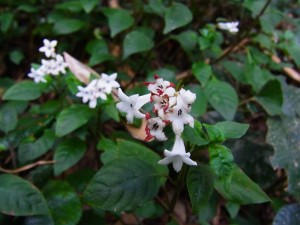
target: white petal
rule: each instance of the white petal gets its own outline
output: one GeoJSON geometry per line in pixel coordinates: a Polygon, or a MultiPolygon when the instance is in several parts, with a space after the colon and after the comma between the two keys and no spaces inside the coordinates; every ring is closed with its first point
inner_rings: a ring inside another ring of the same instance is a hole
{"type": "Polygon", "coordinates": [[[173,162],[173,167],[176,172],[179,172],[181,170],[183,163],[182,159],[180,158],[182,157],[177,156],[179,157],[175,157],[175,160],[173,162]]]}
{"type": "Polygon", "coordinates": [[[131,124],[133,123],[133,120],[134,116],[132,112],[128,112],[126,116],[127,122],[131,124]]]}
{"type": "Polygon", "coordinates": [[[91,99],[89,103],[89,107],[91,108],[95,108],[97,104],[97,99],[91,99]]]}
{"type": "Polygon", "coordinates": [[[151,94],[145,94],[147,95],[143,95],[139,97],[138,98],[138,99],[135,106],[136,109],[140,109],[141,107],[147,103],[151,102],[150,101],[151,94]]]}
{"type": "Polygon", "coordinates": [[[172,159],[173,158],[167,157],[163,159],[159,161],[158,160],[158,164],[161,164],[166,165],[172,162],[174,160],[172,159]]]}
{"type": "Polygon", "coordinates": [[[130,110],[132,114],[132,108],[127,104],[123,102],[120,102],[116,104],[117,109],[122,112],[128,113],[130,110]]]}
{"type": "Polygon", "coordinates": [[[197,163],[188,157],[182,157],[183,162],[188,165],[193,166],[197,166],[197,163]]]}
{"type": "Polygon", "coordinates": [[[173,130],[176,135],[181,135],[182,131],[183,133],[184,128],[184,124],[182,120],[178,118],[178,119],[173,120],[172,122],[172,126],[173,130]]]}
{"type": "Polygon", "coordinates": [[[118,90],[118,97],[119,97],[121,101],[125,102],[129,102],[129,97],[126,95],[124,93],[120,87],[118,90]]]}

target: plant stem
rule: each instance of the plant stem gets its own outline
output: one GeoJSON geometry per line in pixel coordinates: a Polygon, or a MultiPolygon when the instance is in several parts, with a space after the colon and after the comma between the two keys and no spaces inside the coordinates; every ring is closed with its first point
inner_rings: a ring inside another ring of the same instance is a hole
{"type": "Polygon", "coordinates": [[[170,204],[168,212],[169,212],[169,219],[171,219],[175,206],[176,203],[180,193],[184,185],[185,177],[186,177],[187,167],[186,165],[183,165],[182,169],[179,174],[178,177],[176,184],[176,189],[170,204]]]}

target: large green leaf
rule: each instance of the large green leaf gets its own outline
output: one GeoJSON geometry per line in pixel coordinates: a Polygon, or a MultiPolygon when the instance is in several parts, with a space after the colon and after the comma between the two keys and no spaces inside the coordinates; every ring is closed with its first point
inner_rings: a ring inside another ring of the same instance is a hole
{"type": "Polygon", "coordinates": [[[226,187],[222,181],[223,180],[217,179],[215,181],[215,187],[218,191],[226,200],[243,205],[248,204],[253,204],[266,202],[270,201],[269,197],[265,194],[261,188],[255,183],[245,174],[236,166],[233,167],[231,182],[229,187],[226,187]]]}
{"type": "Polygon", "coordinates": [[[17,125],[18,119],[16,109],[11,105],[7,104],[3,104],[0,109],[0,130],[5,131],[3,132],[7,133],[11,131],[14,130],[17,125]]]}
{"type": "Polygon", "coordinates": [[[2,213],[16,216],[37,215],[48,215],[48,210],[47,205],[43,196],[38,189],[37,189],[29,182],[17,176],[9,174],[0,175],[0,210],[2,213]]]}
{"type": "Polygon", "coordinates": [[[129,11],[122,9],[107,8],[103,9],[103,11],[104,15],[108,18],[108,24],[111,31],[111,37],[113,37],[117,35],[119,33],[133,25],[134,21],[133,17],[131,15],[130,11],[129,11]]]}
{"type": "Polygon", "coordinates": [[[142,32],[140,31],[133,31],[127,34],[126,34],[123,45],[123,59],[124,59],[133,54],[146,51],[151,49],[154,45],[154,44],[151,38],[142,32]]]}
{"type": "Polygon", "coordinates": [[[264,108],[267,111],[269,115],[277,115],[281,113],[282,112],[283,96],[281,85],[280,81],[276,80],[269,80],[263,87],[255,98],[264,108]]]}
{"type": "Polygon", "coordinates": [[[56,135],[60,137],[65,135],[71,132],[87,123],[91,116],[92,116],[93,112],[88,106],[82,105],[73,105],[68,108],[66,108],[58,115],[56,123],[55,130],[56,135]]]}
{"type": "Polygon", "coordinates": [[[216,126],[223,134],[225,139],[230,138],[239,138],[245,134],[249,127],[249,124],[243,124],[231,121],[223,121],[217,123],[216,126]]]}
{"type": "Polygon", "coordinates": [[[231,85],[228,84],[228,83],[216,80],[213,80],[208,82],[204,90],[208,101],[226,120],[232,120],[235,114],[238,104],[238,97],[236,92],[231,85]]]}
{"type": "Polygon", "coordinates": [[[121,211],[130,210],[142,205],[154,197],[158,192],[160,185],[160,176],[154,168],[145,161],[138,159],[135,157],[122,157],[124,158],[111,161],[103,166],[99,172],[95,175],[87,187],[84,193],[83,198],[86,204],[96,209],[103,209],[111,211],[121,211]]]}
{"type": "Polygon", "coordinates": [[[32,81],[22,81],[18,83],[17,83],[8,89],[5,93],[3,97],[3,100],[19,100],[24,101],[33,100],[39,98],[42,93],[42,92],[44,85],[42,84],[37,84],[32,81]]]}
{"type": "Polygon", "coordinates": [[[199,165],[201,166],[193,167],[189,168],[186,181],[189,195],[192,203],[193,211],[198,214],[199,209],[208,202],[213,192],[214,188],[214,175],[210,168],[209,167],[204,165],[199,165]]]}
{"type": "Polygon", "coordinates": [[[54,180],[47,183],[47,184],[43,190],[44,195],[48,204],[53,221],[55,225],[76,225],[79,221],[82,213],[81,208],[81,204],[79,198],[75,192],[72,188],[67,182],[61,181],[54,181],[54,180]]]}
{"type": "Polygon", "coordinates": [[[20,146],[19,144],[18,155],[18,159],[21,164],[27,163],[41,156],[47,152],[53,145],[56,138],[54,132],[51,130],[45,130],[43,136],[34,142],[24,143],[23,142],[20,146]]]}
{"type": "Polygon", "coordinates": [[[62,35],[73,33],[82,29],[86,24],[82,20],[76,19],[61,19],[63,20],[59,20],[54,24],[53,31],[54,33],[59,34],[64,34],[62,35]]]}
{"type": "Polygon", "coordinates": [[[55,160],[54,169],[54,174],[57,176],[61,174],[63,172],[68,169],[79,161],[85,153],[86,147],[85,143],[79,139],[73,138],[71,139],[65,140],[60,143],[55,151],[54,156],[54,162],[55,160]]]}
{"type": "Polygon", "coordinates": [[[199,62],[197,62],[193,63],[192,68],[192,72],[193,74],[196,78],[202,85],[203,86],[205,86],[209,80],[212,74],[212,71],[211,66],[201,61],[199,62]]]}
{"type": "Polygon", "coordinates": [[[273,225],[296,225],[300,224],[300,208],[299,204],[295,203],[294,204],[290,204],[285,206],[280,209],[276,215],[272,224],[273,225]]]}
{"type": "Polygon", "coordinates": [[[192,21],[193,17],[193,16],[191,12],[187,6],[183,4],[175,2],[173,2],[171,6],[167,8],[164,18],[165,22],[165,26],[163,32],[163,34],[166,34],[178,28],[186,25],[192,21]]]}
{"type": "Polygon", "coordinates": [[[267,122],[268,127],[267,142],[272,145],[275,151],[274,156],[271,161],[274,168],[283,168],[287,170],[288,174],[288,191],[293,194],[300,200],[300,189],[299,185],[300,179],[299,180],[300,174],[299,166],[300,164],[300,148],[299,144],[300,136],[300,121],[298,117],[283,116],[282,118],[269,118],[267,122]]]}

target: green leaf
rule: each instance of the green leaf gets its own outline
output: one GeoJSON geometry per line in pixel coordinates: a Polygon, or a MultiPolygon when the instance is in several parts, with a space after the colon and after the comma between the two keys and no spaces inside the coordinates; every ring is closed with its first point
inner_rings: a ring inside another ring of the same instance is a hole
{"type": "Polygon", "coordinates": [[[101,4],[101,1],[97,0],[87,0],[89,1],[84,0],[80,0],[80,2],[83,8],[86,13],[90,13],[97,5],[101,4]]]}
{"type": "Polygon", "coordinates": [[[101,39],[100,40],[96,39],[89,42],[86,47],[87,53],[88,51],[91,55],[90,59],[89,60],[89,65],[92,66],[99,64],[102,62],[114,59],[112,55],[110,54],[106,43],[105,40],[101,39]]]}
{"type": "Polygon", "coordinates": [[[300,208],[299,204],[295,203],[294,204],[290,204],[283,207],[282,207],[276,215],[273,221],[272,225],[296,225],[300,224],[300,208]]]}
{"type": "Polygon", "coordinates": [[[55,225],[76,225],[79,221],[82,213],[81,208],[81,204],[79,198],[72,188],[67,182],[61,181],[53,181],[48,182],[44,189],[43,188],[43,193],[45,197],[49,207],[53,221],[55,225]]]}
{"type": "Polygon", "coordinates": [[[154,197],[158,192],[160,185],[160,176],[155,169],[144,160],[140,160],[134,157],[127,157],[120,159],[114,160],[104,165],[98,173],[93,178],[87,187],[83,195],[84,202],[95,209],[102,209],[116,212],[130,210],[140,206],[154,197]]]}
{"type": "Polygon", "coordinates": [[[223,182],[219,179],[220,180],[215,180],[215,187],[222,196],[227,200],[241,205],[261,203],[270,201],[269,197],[263,192],[259,186],[255,183],[245,174],[236,166],[233,167],[231,182],[229,188],[225,187],[223,182]]]}
{"type": "Polygon", "coordinates": [[[220,128],[215,125],[204,124],[203,122],[203,125],[206,131],[210,142],[213,143],[220,143],[225,141],[225,137],[224,134],[220,128]]]}
{"type": "Polygon", "coordinates": [[[202,146],[208,144],[209,142],[204,134],[202,130],[202,126],[200,122],[196,120],[194,122],[194,126],[192,129],[190,126],[186,126],[182,134],[182,138],[186,141],[192,144],[193,145],[202,146]]]}
{"type": "Polygon", "coordinates": [[[113,119],[114,120],[118,122],[120,121],[119,112],[116,107],[116,104],[113,102],[112,104],[108,104],[104,106],[104,112],[108,117],[113,119]]]}
{"type": "Polygon", "coordinates": [[[93,111],[86,106],[84,105],[73,105],[68,108],[66,108],[58,115],[56,123],[55,130],[56,135],[60,137],[70,133],[71,132],[87,123],[91,117],[93,113],[93,111]]]}
{"type": "Polygon", "coordinates": [[[64,35],[68,34],[73,33],[82,29],[86,24],[86,23],[81,20],[77,19],[61,19],[63,20],[59,20],[54,24],[53,31],[56,34],[64,35]]]}
{"type": "Polygon", "coordinates": [[[299,180],[300,174],[299,166],[300,164],[300,148],[299,144],[300,130],[300,121],[298,116],[292,117],[288,116],[284,116],[280,118],[269,118],[267,122],[268,128],[267,138],[267,142],[273,146],[274,150],[274,155],[271,161],[274,168],[283,168],[287,170],[288,176],[288,191],[293,194],[296,198],[300,199],[300,189],[299,185],[300,179],[299,180]]]}
{"type": "Polygon", "coordinates": [[[104,15],[108,18],[108,24],[111,31],[111,37],[114,37],[119,33],[123,31],[133,25],[134,21],[133,17],[131,15],[130,11],[129,11],[122,9],[105,8],[103,11],[104,15]]]}
{"type": "Polygon", "coordinates": [[[245,134],[249,127],[249,124],[243,124],[231,121],[223,121],[218,123],[217,122],[216,126],[223,134],[225,139],[230,138],[239,138],[243,136],[245,134]]]}
{"type": "Polygon", "coordinates": [[[66,177],[66,181],[72,186],[77,193],[82,194],[85,189],[87,185],[95,174],[96,172],[96,171],[89,168],[84,168],[82,169],[76,170],[76,171],[70,174],[66,177]]]}
{"type": "Polygon", "coordinates": [[[270,115],[277,115],[281,113],[282,113],[283,95],[280,81],[276,80],[269,80],[263,87],[255,98],[264,108],[268,113],[270,115]]]}
{"type": "Polygon", "coordinates": [[[21,164],[24,164],[36,159],[46,153],[47,151],[51,149],[54,143],[56,138],[54,132],[51,130],[45,130],[43,136],[36,141],[34,142],[27,143],[23,143],[19,146],[18,153],[18,159],[21,164]]]}
{"type": "Polygon", "coordinates": [[[196,79],[201,83],[204,88],[212,75],[212,71],[211,66],[205,63],[200,61],[201,62],[196,62],[192,64],[192,72],[196,79]]]}
{"type": "Polygon", "coordinates": [[[1,12],[0,16],[1,30],[2,32],[6,33],[9,29],[10,28],[14,18],[14,14],[11,12],[1,12]]]}
{"type": "Polygon", "coordinates": [[[7,104],[3,104],[3,105],[0,109],[0,130],[5,131],[3,132],[7,133],[11,131],[14,130],[17,125],[18,119],[16,109],[11,105],[7,104]]]}
{"type": "Polygon", "coordinates": [[[14,64],[19,65],[23,59],[24,58],[24,54],[20,51],[16,50],[14,50],[9,53],[10,62],[11,60],[14,64]]]}
{"type": "Polygon", "coordinates": [[[172,38],[179,42],[182,47],[185,51],[190,51],[194,50],[197,44],[197,34],[196,32],[191,30],[187,30],[177,35],[174,35],[172,38]]]}
{"type": "Polygon", "coordinates": [[[240,205],[239,204],[228,201],[225,206],[230,215],[231,218],[235,218],[237,215],[240,208],[240,205]]]}
{"type": "Polygon", "coordinates": [[[192,104],[192,108],[190,114],[191,115],[194,117],[198,117],[203,115],[206,113],[207,107],[207,103],[206,96],[205,96],[203,88],[198,85],[188,85],[187,84],[186,89],[191,91],[197,95],[195,102],[192,104]]]}
{"type": "Polygon", "coordinates": [[[16,100],[25,101],[34,100],[40,97],[44,86],[41,84],[37,84],[31,81],[22,81],[20,82],[15,84],[8,89],[5,93],[3,97],[3,100],[16,100]]]}
{"type": "MultiPolygon", "coordinates": [[[[267,70],[261,68],[255,63],[248,63],[244,68],[244,73],[248,84],[250,84],[255,92],[258,93],[269,80],[273,78],[271,73],[267,70]]],[[[254,57],[249,53],[248,52],[248,57],[252,59],[250,60],[254,60],[254,57]]]]}
{"type": "Polygon", "coordinates": [[[245,67],[244,64],[241,63],[236,61],[223,61],[221,62],[224,68],[238,81],[242,83],[247,83],[247,81],[244,70],[245,70],[244,67],[245,67]]]}
{"type": "Polygon", "coordinates": [[[237,109],[238,103],[238,97],[236,91],[228,83],[216,80],[213,80],[208,82],[204,90],[207,99],[210,104],[227,120],[232,120],[234,116],[237,109]]]}
{"type": "Polygon", "coordinates": [[[198,214],[200,208],[207,203],[211,196],[213,192],[214,188],[214,175],[210,168],[209,167],[204,165],[199,165],[201,166],[193,167],[189,168],[186,181],[187,185],[188,191],[192,205],[193,211],[198,214]]]}
{"type": "Polygon", "coordinates": [[[145,8],[146,13],[147,12],[154,13],[160,16],[163,16],[165,13],[167,9],[163,3],[162,0],[151,0],[145,8]]]}
{"type": "Polygon", "coordinates": [[[124,59],[133,54],[146,51],[151,49],[154,45],[153,41],[146,35],[143,32],[139,31],[133,31],[127,34],[126,34],[123,45],[123,59],[124,59]]]}
{"type": "Polygon", "coordinates": [[[233,164],[233,156],[231,152],[228,148],[223,145],[218,144],[214,144],[209,146],[210,165],[217,175],[218,175],[219,179],[223,181],[225,186],[228,187],[231,181],[233,164]]]}
{"type": "Polygon", "coordinates": [[[163,34],[166,34],[178,28],[186,25],[192,21],[193,17],[192,13],[186,5],[179,3],[173,2],[171,6],[167,8],[167,10],[164,17],[165,22],[165,26],[163,32],[163,34]]]}
{"type": "Polygon", "coordinates": [[[81,159],[85,152],[86,148],[86,146],[84,142],[78,139],[74,138],[66,140],[65,140],[60,143],[55,151],[54,156],[54,162],[55,160],[54,168],[54,172],[55,176],[57,176],[74,165],[75,164],[81,159]]]}
{"type": "Polygon", "coordinates": [[[0,211],[5,214],[16,216],[37,215],[48,215],[48,209],[44,198],[40,191],[34,187],[31,183],[17,176],[9,174],[0,175],[0,211]]]}

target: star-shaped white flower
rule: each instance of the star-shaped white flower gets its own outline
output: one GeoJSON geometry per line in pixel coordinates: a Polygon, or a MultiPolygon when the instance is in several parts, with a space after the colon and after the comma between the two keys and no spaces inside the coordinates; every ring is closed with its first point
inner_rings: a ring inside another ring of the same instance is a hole
{"type": "Polygon", "coordinates": [[[56,40],[50,41],[47,39],[45,39],[43,40],[44,46],[40,47],[39,50],[40,52],[44,52],[47,58],[48,57],[55,57],[55,48],[57,44],[57,41],[56,40]]]}
{"type": "Polygon", "coordinates": [[[195,102],[196,98],[196,94],[192,93],[190,90],[186,90],[182,88],[179,92],[179,93],[177,97],[177,103],[178,105],[182,105],[186,110],[188,112],[190,112],[191,108],[191,105],[195,102]]]}
{"type": "Polygon", "coordinates": [[[218,22],[218,24],[217,24],[220,29],[229,31],[231,33],[236,33],[240,30],[238,28],[239,22],[237,21],[235,22],[218,22]]]}
{"type": "Polygon", "coordinates": [[[121,89],[120,87],[118,90],[118,95],[121,101],[122,102],[117,103],[116,108],[117,106],[118,110],[127,114],[126,117],[128,123],[133,123],[133,121],[134,117],[139,118],[145,118],[145,114],[144,114],[139,111],[142,106],[149,102],[150,102],[150,94],[140,96],[137,94],[130,96],[125,95],[121,89]]]}
{"type": "Polygon", "coordinates": [[[32,78],[33,80],[34,78],[34,82],[37,83],[41,82],[45,83],[48,81],[45,78],[45,73],[43,73],[43,72],[40,68],[35,70],[34,68],[31,68],[31,72],[28,75],[28,77],[32,78]]]}
{"type": "Polygon", "coordinates": [[[108,94],[110,94],[112,90],[112,88],[119,88],[120,86],[120,84],[116,81],[117,75],[117,73],[114,73],[110,75],[103,73],[101,75],[101,79],[105,85],[105,92],[108,94]]]}
{"type": "Polygon", "coordinates": [[[145,130],[146,130],[147,137],[146,137],[145,141],[151,140],[152,138],[156,138],[157,140],[162,141],[167,140],[167,138],[163,131],[164,127],[166,126],[166,122],[161,119],[162,118],[156,117],[155,118],[151,118],[147,119],[147,125],[145,130]]]}
{"type": "Polygon", "coordinates": [[[41,70],[46,74],[58,75],[59,74],[59,70],[58,72],[56,65],[56,61],[52,59],[48,60],[42,59],[41,62],[42,65],[41,70]]]}
{"type": "Polygon", "coordinates": [[[57,72],[60,72],[64,74],[66,73],[66,69],[68,66],[64,59],[62,55],[58,54],[57,53],[55,60],[55,67],[57,72]]]}
{"type": "Polygon", "coordinates": [[[159,161],[158,163],[161,164],[166,165],[170,163],[172,163],[175,171],[178,172],[181,170],[183,163],[184,163],[191,166],[196,166],[197,164],[196,162],[190,159],[190,153],[187,153],[185,149],[184,143],[180,136],[176,135],[176,137],[174,145],[171,151],[165,150],[164,151],[165,158],[159,161]]]}
{"type": "Polygon", "coordinates": [[[163,79],[156,75],[154,75],[155,79],[155,82],[145,82],[149,91],[153,94],[158,95],[163,95],[165,94],[169,96],[173,96],[175,92],[175,89],[173,88],[174,84],[168,81],[163,80],[163,79]]]}
{"type": "Polygon", "coordinates": [[[160,118],[165,119],[165,113],[168,112],[168,109],[176,104],[176,101],[177,97],[170,97],[167,95],[160,95],[162,96],[156,95],[152,95],[152,100],[154,103],[154,112],[156,112],[160,118]]]}

